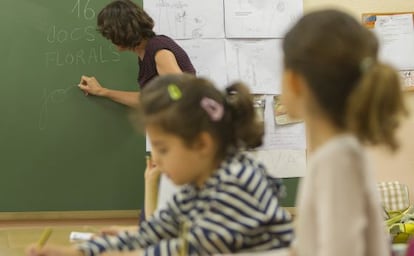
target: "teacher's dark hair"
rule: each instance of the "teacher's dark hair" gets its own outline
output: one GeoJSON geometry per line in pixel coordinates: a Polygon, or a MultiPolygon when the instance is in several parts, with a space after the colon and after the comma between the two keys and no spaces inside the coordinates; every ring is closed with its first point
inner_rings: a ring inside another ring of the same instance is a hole
{"type": "Polygon", "coordinates": [[[153,29],[154,25],[154,21],[142,8],[132,1],[128,0],[114,0],[102,9],[98,15],[97,22],[98,30],[102,35],[104,37],[111,41],[115,45],[127,48],[134,48],[140,44],[143,40],[151,38],[155,36],[153,29]]]}

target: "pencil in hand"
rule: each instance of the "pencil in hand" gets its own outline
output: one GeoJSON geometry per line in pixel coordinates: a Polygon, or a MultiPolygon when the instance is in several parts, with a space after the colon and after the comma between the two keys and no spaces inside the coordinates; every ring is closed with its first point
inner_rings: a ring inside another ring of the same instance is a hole
{"type": "Polygon", "coordinates": [[[187,256],[189,252],[188,247],[188,239],[189,225],[188,223],[184,221],[182,224],[180,232],[180,238],[183,239],[183,243],[179,253],[180,256],[187,256]]]}
{"type": "Polygon", "coordinates": [[[38,249],[41,249],[46,243],[50,237],[52,233],[53,230],[50,228],[46,228],[43,232],[37,244],[38,249]]]}

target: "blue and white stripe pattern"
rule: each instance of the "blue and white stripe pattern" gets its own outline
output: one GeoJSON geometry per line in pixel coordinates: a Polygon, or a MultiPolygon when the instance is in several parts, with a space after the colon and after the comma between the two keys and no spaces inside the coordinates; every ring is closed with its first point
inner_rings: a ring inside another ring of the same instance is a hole
{"type": "Polygon", "coordinates": [[[146,255],[177,255],[184,248],[188,250],[184,255],[206,255],[218,253],[259,251],[285,247],[289,246],[293,236],[291,217],[289,213],[279,205],[278,196],[281,188],[279,180],[267,176],[264,166],[245,153],[238,153],[227,158],[220,167],[206,182],[205,186],[201,189],[191,185],[184,186],[167,205],[166,209],[158,211],[148,222],[143,222],[139,230],[135,233],[125,232],[113,237],[100,237],[78,246],[88,256],[98,255],[102,252],[112,250],[127,251],[137,249],[143,249],[146,255]],[[188,231],[183,235],[180,231],[183,225],[188,225],[188,231]]]}

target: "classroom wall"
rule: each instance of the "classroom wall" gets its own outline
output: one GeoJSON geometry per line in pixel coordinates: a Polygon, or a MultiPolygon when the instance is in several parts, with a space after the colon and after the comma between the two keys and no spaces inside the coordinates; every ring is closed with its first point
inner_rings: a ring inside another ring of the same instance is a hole
{"type": "Polygon", "coordinates": [[[374,160],[374,164],[376,172],[377,181],[390,181],[397,180],[408,185],[409,187],[411,203],[414,203],[414,140],[413,136],[414,130],[414,92],[404,92],[408,108],[411,113],[408,119],[403,124],[398,133],[401,144],[401,148],[396,154],[392,155],[384,150],[378,148],[370,150],[370,154],[374,160]]]}
{"type": "Polygon", "coordinates": [[[331,7],[340,8],[353,14],[359,18],[361,13],[368,12],[393,12],[414,11],[414,0],[344,0],[340,1],[328,0],[304,0],[304,8],[305,12],[308,11],[323,8],[331,7]]]}
{"type": "MultiPolygon", "coordinates": [[[[405,98],[408,106],[411,113],[409,117],[403,124],[398,133],[401,143],[401,148],[399,152],[393,155],[388,152],[377,148],[371,149],[369,151],[374,163],[376,177],[378,181],[392,181],[396,180],[408,184],[411,194],[411,203],[414,203],[414,136],[412,135],[414,132],[414,92],[405,92],[405,98]]],[[[364,12],[399,12],[410,11],[414,12],[414,0],[344,0],[340,1],[326,0],[304,0],[304,8],[305,12],[322,8],[333,7],[342,9],[349,12],[359,19],[364,12]]]]}

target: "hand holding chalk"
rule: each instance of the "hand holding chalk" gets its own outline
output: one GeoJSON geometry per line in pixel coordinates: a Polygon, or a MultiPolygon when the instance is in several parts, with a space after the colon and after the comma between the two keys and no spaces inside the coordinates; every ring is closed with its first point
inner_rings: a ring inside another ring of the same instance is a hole
{"type": "Polygon", "coordinates": [[[78,85],[81,90],[84,91],[85,95],[90,95],[88,94],[99,96],[105,96],[103,95],[106,89],[102,87],[95,77],[82,76],[79,85],[78,85]]]}

